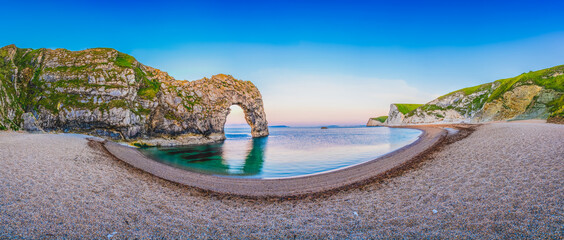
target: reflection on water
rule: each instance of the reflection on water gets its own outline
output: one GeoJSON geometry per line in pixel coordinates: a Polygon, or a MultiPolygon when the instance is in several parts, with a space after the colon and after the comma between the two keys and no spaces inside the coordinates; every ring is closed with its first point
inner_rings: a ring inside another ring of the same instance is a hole
{"type": "Polygon", "coordinates": [[[264,162],[264,154],[267,141],[268,137],[263,137],[259,138],[252,138],[252,146],[249,151],[245,159],[245,163],[243,164],[242,175],[256,175],[260,173],[264,162]]]}
{"type": "Polygon", "coordinates": [[[375,128],[332,128],[325,130],[317,128],[270,128],[270,136],[261,138],[252,138],[248,128],[240,128],[226,129],[227,140],[223,143],[174,147],[156,147],[141,149],[144,154],[156,160],[179,168],[208,174],[250,178],[276,178],[297,176],[320,173],[358,164],[375,158],[413,142],[420,134],[420,130],[406,129],[393,129],[382,127],[375,128]]]}

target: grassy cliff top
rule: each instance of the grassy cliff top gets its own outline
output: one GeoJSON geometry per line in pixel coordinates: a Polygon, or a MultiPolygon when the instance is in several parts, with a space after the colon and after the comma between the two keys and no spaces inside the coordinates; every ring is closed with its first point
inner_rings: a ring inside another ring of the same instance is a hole
{"type": "Polygon", "coordinates": [[[564,92],[564,65],[561,65],[553,67],[536,71],[531,71],[512,78],[503,79],[495,81],[495,83],[499,83],[500,85],[492,94],[488,100],[489,101],[499,98],[502,94],[512,89],[517,85],[524,84],[532,84],[536,85],[541,86],[547,89],[550,89],[561,92],[564,92]]]}
{"type": "Polygon", "coordinates": [[[488,102],[498,98],[506,92],[519,85],[530,84],[541,86],[547,89],[552,89],[560,92],[564,92],[564,65],[561,65],[536,71],[530,71],[511,78],[501,79],[493,82],[465,88],[451,92],[438,98],[440,99],[461,92],[465,95],[470,95],[476,92],[489,89],[494,84],[500,84],[492,93],[488,99],[488,102]]]}
{"type": "Polygon", "coordinates": [[[378,116],[380,117],[370,118],[373,120],[380,121],[378,122],[384,123],[388,118],[388,116],[378,116]]]}
{"type": "MultiPolygon", "coordinates": [[[[503,96],[503,94],[514,89],[516,87],[524,85],[535,85],[543,87],[544,89],[548,89],[564,93],[564,65],[557,66],[545,69],[523,73],[517,76],[509,78],[497,80],[493,82],[465,88],[449,93],[438,98],[439,99],[443,99],[448,96],[459,93],[462,93],[467,96],[477,92],[485,91],[491,91],[488,97],[482,101],[480,107],[487,103],[491,102],[503,96]]],[[[553,116],[564,116],[564,94],[563,96],[549,103],[550,110],[553,116]]]]}
{"type": "Polygon", "coordinates": [[[425,105],[423,104],[401,104],[397,103],[395,104],[394,104],[402,114],[406,114],[418,108],[419,107],[425,105]]]}

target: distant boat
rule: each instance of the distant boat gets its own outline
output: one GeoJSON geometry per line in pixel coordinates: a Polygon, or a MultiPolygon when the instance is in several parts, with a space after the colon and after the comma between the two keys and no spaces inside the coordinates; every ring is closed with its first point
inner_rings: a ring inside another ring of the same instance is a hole
{"type": "Polygon", "coordinates": [[[328,127],[321,127],[321,129],[328,129],[328,127]]]}

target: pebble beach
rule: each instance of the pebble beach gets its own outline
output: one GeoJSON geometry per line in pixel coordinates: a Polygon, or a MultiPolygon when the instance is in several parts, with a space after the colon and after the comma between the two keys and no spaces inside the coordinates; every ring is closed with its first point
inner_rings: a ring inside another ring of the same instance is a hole
{"type": "Polygon", "coordinates": [[[430,155],[416,167],[393,177],[327,195],[288,200],[276,199],[248,199],[205,192],[161,179],[132,167],[107,153],[84,138],[59,134],[36,134],[0,131],[0,238],[34,239],[43,238],[92,238],[101,239],[158,238],[197,239],[248,238],[253,239],[276,238],[330,239],[411,238],[537,238],[562,239],[564,232],[564,125],[535,122],[506,122],[481,125],[468,137],[445,146],[430,155]]]}

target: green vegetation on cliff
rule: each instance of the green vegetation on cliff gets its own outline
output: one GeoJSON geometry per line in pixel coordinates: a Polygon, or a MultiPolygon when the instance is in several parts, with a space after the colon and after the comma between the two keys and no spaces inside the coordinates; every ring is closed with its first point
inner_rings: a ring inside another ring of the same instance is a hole
{"type": "Polygon", "coordinates": [[[115,63],[118,66],[128,68],[133,68],[134,61],[135,62],[136,62],[135,58],[127,54],[121,53],[122,52],[118,53],[116,58],[115,63]]]}
{"type": "Polygon", "coordinates": [[[564,65],[553,67],[536,71],[531,71],[512,78],[501,79],[493,82],[457,90],[442,96],[421,107],[420,110],[409,113],[407,117],[429,115],[439,116],[441,113],[451,109],[456,110],[461,116],[470,117],[479,116],[482,120],[493,119],[501,120],[506,119],[550,118],[558,116],[564,116],[564,65]]]}
{"type": "Polygon", "coordinates": [[[145,77],[145,78],[142,79],[142,83],[140,89],[139,87],[138,96],[139,96],[147,100],[150,100],[155,98],[160,89],[160,82],[157,80],[150,80],[145,77]]]}
{"type": "Polygon", "coordinates": [[[166,73],[140,63],[132,56],[107,48],[96,48],[79,51],[71,51],[64,49],[22,49],[12,45],[0,48],[0,130],[58,131],[86,133],[114,139],[157,139],[152,144],[181,144],[220,140],[226,111],[232,104],[239,104],[247,113],[252,114],[252,136],[264,136],[268,134],[267,124],[260,93],[251,82],[238,80],[229,75],[221,74],[195,81],[177,81],[166,73]],[[178,137],[187,135],[191,138],[178,137]]]}
{"type": "Polygon", "coordinates": [[[503,94],[508,91],[512,90],[514,87],[524,85],[537,85],[545,88],[550,89],[561,92],[564,92],[564,65],[557,66],[537,71],[531,71],[512,78],[498,80],[495,82],[501,84],[493,92],[489,98],[487,102],[489,102],[498,98],[503,94]]]}
{"type": "Polygon", "coordinates": [[[465,95],[470,95],[474,93],[490,89],[494,85],[498,86],[492,92],[484,103],[490,102],[500,97],[506,92],[511,90],[515,87],[523,85],[537,85],[548,89],[552,89],[560,92],[564,92],[564,75],[562,74],[564,71],[564,65],[561,65],[536,71],[531,71],[512,78],[502,79],[495,81],[495,82],[483,84],[454,91],[440,97],[438,99],[443,99],[448,96],[461,92],[465,95]]]}
{"type": "Polygon", "coordinates": [[[10,45],[0,48],[0,129],[20,129],[23,123],[22,114],[29,111],[36,113],[45,110],[57,115],[64,109],[78,109],[107,111],[112,108],[123,108],[142,115],[147,115],[150,110],[135,106],[122,99],[111,99],[123,94],[132,83],[123,78],[133,73],[139,96],[144,99],[154,99],[160,88],[160,81],[156,78],[149,79],[153,74],[149,72],[131,56],[108,48],[97,48],[80,51],[71,51],[64,49],[51,50],[47,49],[23,49],[10,45]],[[92,91],[105,91],[116,96],[108,97],[97,96],[99,92],[92,95],[92,91]]]}
{"type": "Polygon", "coordinates": [[[469,87],[454,91],[439,97],[438,99],[444,99],[444,98],[460,92],[464,93],[464,95],[470,95],[475,93],[478,92],[489,89],[491,87],[492,83],[485,83],[487,84],[476,85],[478,86],[469,87]]]}
{"type": "MultiPolygon", "coordinates": [[[[406,117],[402,119],[393,118],[389,120],[397,124],[449,122],[482,122],[503,120],[546,119],[551,122],[564,122],[564,64],[550,68],[524,73],[517,76],[461,89],[444,95],[423,105],[413,104],[394,104],[399,112],[406,117]]],[[[390,117],[396,116],[395,112],[391,113],[390,117]]]]}
{"type": "Polygon", "coordinates": [[[370,118],[372,119],[380,122],[383,123],[388,119],[388,116],[381,116],[374,118],[370,118]]]}
{"type": "Polygon", "coordinates": [[[397,110],[403,114],[406,114],[413,111],[414,110],[421,106],[423,106],[423,104],[393,104],[399,109],[397,110]]]}
{"type": "Polygon", "coordinates": [[[19,130],[22,122],[21,116],[26,108],[26,105],[30,103],[30,96],[36,93],[33,91],[26,91],[28,85],[32,85],[36,82],[41,71],[35,68],[40,64],[35,60],[43,53],[43,49],[38,49],[34,50],[28,49],[20,49],[12,45],[0,48],[0,124],[2,129],[8,129],[19,130]]]}
{"type": "Polygon", "coordinates": [[[550,111],[552,112],[551,116],[554,117],[558,116],[559,117],[564,117],[564,93],[561,97],[550,102],[549,102],[548,106],[550,107],[550,111]]]}
{"type": "Polygon", "coordinates": [[[154,74],[149,72],[131,56],[108,48],[97,48],[74,52],[63,49],[52,50],[44,49],[22,49],[12,45],[0,48],[0,124],[1,128],[19,129],[22,123],[21,115],[26,111],[40,111],[39,107],[55,114],[66,108],[93,109],[106,110],[113,107],[128,108],[137,113],[146,115],[149,110],[139,107],[135,108],[126,104],[106,100],[100,103],[79,89],[122,89],[130,86],[122,78],[127,69],[131,69],[138,87],[138,97],[149,100],[154,99],[159,91],[161,83],[157,78],[148,78],[154,74]],[[44,79],[55,75],[60,77],[55,81],[44,79]],[[119,68],[112,67],[111,62],[119,68]],[[110,56],[115,56],[114,60],[110,56]]]}

